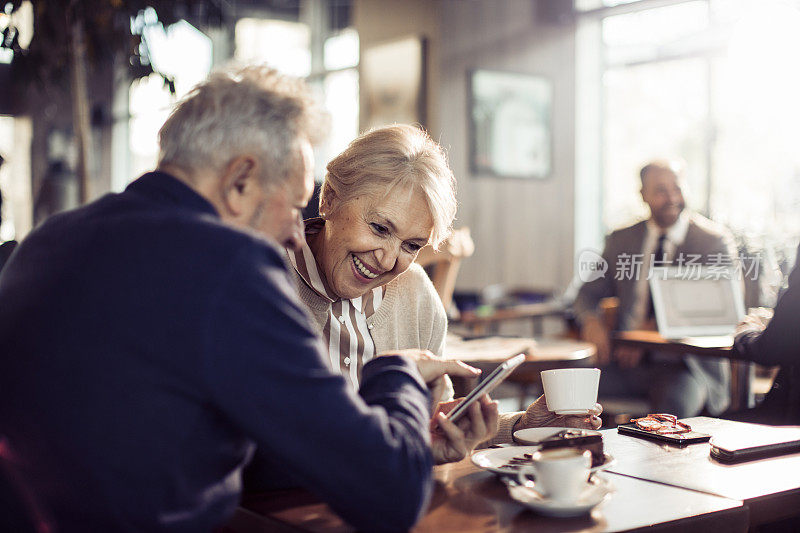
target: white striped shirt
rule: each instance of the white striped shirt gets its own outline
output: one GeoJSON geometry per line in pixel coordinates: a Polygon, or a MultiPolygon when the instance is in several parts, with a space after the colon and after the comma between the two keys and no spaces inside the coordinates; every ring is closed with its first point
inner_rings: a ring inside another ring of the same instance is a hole
{"type": "MultiPolygon", "coordinates": [[[[338,370],[357,391],[359,386],[362,367],[375,356],[375,348],[368,319],[377,311],[383,299],[385,286],[376,287],[364,295],[351,299],[341,299],[331,290],[319,269],[310,247],[305,242],[299,251],[288,250],[288,257],[301,279],[313,290],[331,303],[322,333],[329,350],[330,362],[334,372],[338,370]]],[[[306,222],[306,235],[318,233],[324,224],[323,219],[311,219],[306,222]]]]}

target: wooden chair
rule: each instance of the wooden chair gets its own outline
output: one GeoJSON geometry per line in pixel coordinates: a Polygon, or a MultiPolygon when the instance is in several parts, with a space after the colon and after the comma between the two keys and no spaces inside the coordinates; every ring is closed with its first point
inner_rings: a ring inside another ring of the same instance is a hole
{"type": "Polygon", "coordinates": [[[471,256],[474,252],[474,243],[471,237],[469,228],[465,227],[455,230],[448,240],[442,245],[440,251],[435,251],[428,245],[420,251],[416,262],[429,270],[429,274],[436,290],[446,310],[450,311],[452,303],[456,280],[462,259],[471,256]]]}
{"type": "Polygon", "coordinates": [[[451,305],[455,286],[455,282],[460,268],[461,258],[452,258],[435,263],[432,267],[431,279],[436,290],[446,310],[449,310],[451,305]]]}
{"type": "Polygon", "coordinates": [[[599,306],[603,323],[608,331],[612,331],[616,328],[619,306],[619,298],[615,297],[608,297],[600,300],[599,306]]]}
{"type": "MultiPolygon", "coordinates": [[[[602,417],[604,426],[613,427],[621,423],[626,423],[633,417],[645,415],[649,410],[647,402],[641,399],[630,397],[617,396],[613,397],[601,397],[597,400],[603,405],[604,411],[602,417]]],[[[601,319],[607,330],[610,332],[616,328],[619,308],[619,299],[616,297],[608,297],[600,300],[599,305],[601,319]]]]}
{"type": "MultiPolygon", "coordinates": [[[[601,317],[603,323],[608,331],[613,331],[616,326],[619,304],[619,299],[616,297],[608,297],[600,300],[599,305],[601,317]]],[[[581,335],[580,329],[574,316],[571,315],[567,317],[566,329],[563,335],[565,338],[580,339],[581,335]]]]}

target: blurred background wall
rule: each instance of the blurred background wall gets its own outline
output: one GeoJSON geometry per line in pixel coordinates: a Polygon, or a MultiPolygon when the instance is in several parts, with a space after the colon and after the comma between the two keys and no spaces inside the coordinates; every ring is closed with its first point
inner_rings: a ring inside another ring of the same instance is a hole
{"type": "Polygon", "coordinates": [[[601,249],[605,232],[645,216],[638,192],[638,169],[652,157],[678,157],[687,163],[690,206],[732,228],[742,250],[762,254],[765,270],[788,269],[800,232],[800,87],[800,1],[791,0],[199,0],[180,2],[154,1],[149,9],[137,9],[131,3],[90,0],[78,4],[91,32],[85,30],[86,110],[76,115],[76,93],[70,72],[73,29],[60,2],[22,2],[16,10],[2,0],[0,63],[0,151],[8,162],[0,171],[0,184],[7,199],[0,239],[21,238],[51,213],[120,189],[155,164],[158,149],[156,134],[175,102],[213,69],[230,63],[267,63],[289,74],[306,78],[332,115],[331,139],[317,150],[316,179],[322,179],[326,162],[367,126],[394,121],[418,122],[446,147],[458,182],[459,226],[470,226],[476,247],[474,256],[463,262],[456,287],[462,293],[477,293],[490,286],[560,295],[573,281],[575,253],[586,248],[601,249]],[[502,177],[476,167],[472,152],[470,77],[477,70],[541,80],[550,87],[548,171],[533,177],[502,177]],[[48,72],[36,68],[50,60],[48,72]],[[85,189],[78,177],[87,175],[85,189]]]}

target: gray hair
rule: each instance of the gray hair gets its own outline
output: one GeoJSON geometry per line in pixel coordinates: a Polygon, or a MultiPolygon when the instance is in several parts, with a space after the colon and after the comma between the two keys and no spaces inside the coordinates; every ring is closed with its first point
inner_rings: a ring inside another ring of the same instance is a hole
{"type": "Polygon", "coordinates": [[[258,155],[265,170],[262,180],[269,184],[277,184],[287,178],[297,161],[297,142],[304,137],[313,143],[324,133],[324,116],[312,98],[307,86],[302,80],[284,76],[266,67],[248,67],[237,71],[223,71],[212,74],[207,80],[193,89],[175,108],[159,132],[160,153],[158,165],[171,164],[190,171],[208,168],[219,171],[234,157],[244,154],[258,155]]]}
{"type": "Polygon", "coordinates": [[[425,131],[410,125],[395,124],[370,130],[352,141],[345,151],[329,162],[320,194],[320,204],[336,198],[339,206],[362,194],[379,194],[388,195],[397,187],[417,187],[424,193],[434,224],[431,241],[435,249],[450,235],[456,212],[455,179],[449,167],[443,150],[425,131]]]}

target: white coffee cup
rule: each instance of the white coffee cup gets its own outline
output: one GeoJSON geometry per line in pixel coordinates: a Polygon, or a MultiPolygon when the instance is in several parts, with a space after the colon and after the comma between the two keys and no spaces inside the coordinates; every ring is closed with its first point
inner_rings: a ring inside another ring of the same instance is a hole
{"type": "Polygon", "coordinates": [[[576,415],[585,414],[596,405],[601,369],[594,368],[571,368],[541,371],[541,377],[548,410],[560,415],[576,415]]]}
{"type": "Polygon", "coordinates": [[[533,454],[532,459],[532,466],[522,466],[518,472],[518,480],[523,486],[527,485],[529,475],[533,474],[535,478],[535,489],[542,495],[560,503],[571,503],[576,501],[580,495],[581,491],[587,484],[591,462],[591,455],[589,451],[583,451],[573,448],[564,448],[540,451],[533,454]]]}

